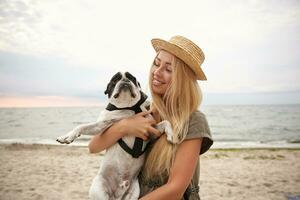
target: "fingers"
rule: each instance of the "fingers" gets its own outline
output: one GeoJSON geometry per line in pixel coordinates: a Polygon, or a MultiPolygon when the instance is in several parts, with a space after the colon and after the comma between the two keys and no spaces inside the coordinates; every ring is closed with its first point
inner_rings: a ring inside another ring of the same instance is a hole
{"type": "Polygon", "coordinates": [[[152,119],[148,119],[148,121],[150,124],[151,125],[156,125],[157,123],[153,118],[152,119]]]}
{"type": "Polygon", "coordinates": [[[151,111],[145,111],[141,112],[135,115],[140,116],[145,116],[151,113],[151,111]]]}
{"type": "Polygon", "coordinates": [[[158,137],[160,137],[162,133],[155,128],[151,126],[148,128],[148,131],[158,137]]]}
{"type": "Polygon", "coordinates": [[[142,121],[139,121],[143,123],[145,122],[150,124],[151,125],[155,125],[157,123],[154,119],[150,114],[152,112],[148,111],[144,111],[144,112],[139,113],[134,116],[138,117],[142,116],[143,117],[142,121]],[[144,120],[145,119],[147,120],[144,120]]]}
{"type": "Polygon", "coordinates": [[[147,132],[145,133],[140,137],[145,141],[149,139],[149,133],[147,132]]]}
{"type": "Polygon", "coordinates": [[[143,139],[145,141],[149,139],[149,133],[147,132],[142,132],[144,133],[139,133],[139,134],[134,137],[137,137],[143,139]]]}

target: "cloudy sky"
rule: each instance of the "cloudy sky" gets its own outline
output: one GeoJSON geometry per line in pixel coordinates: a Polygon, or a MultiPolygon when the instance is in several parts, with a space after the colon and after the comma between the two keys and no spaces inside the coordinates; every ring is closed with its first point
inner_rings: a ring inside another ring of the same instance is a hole
{"type": "Polygon", "coordinates": [[[252,1],[224,0],[220,1],[210,0],[162,1],[154,0],[150,1],[134,0],[125,1],[67,0],[30,0],[26,1],[0,0],[0,107],[15,106],[74,106],[99,105],[105,101],[104,91],[111,76],[118,71],[129,71],[137,77],[143,88],[147,88],[148,71],[155,54],[150,42],[151,38],[161,38],[166,40],[175,35],[182,35],[191,39],[202,48],[206,56],[202,67],[207,76],[208,80],[199,82],[204,94],[204,104],[278,104],[300,103],[300,0],[280,0],[252,1]]]}

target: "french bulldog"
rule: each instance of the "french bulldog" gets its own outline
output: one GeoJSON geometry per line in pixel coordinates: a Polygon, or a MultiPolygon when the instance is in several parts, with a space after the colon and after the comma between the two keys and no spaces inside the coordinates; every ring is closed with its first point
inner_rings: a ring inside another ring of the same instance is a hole
{"type": "MultiPolygon", "coordinates": [[[[93,180],[89,192],[90,199],[95,200],[137,200],[139,196],[140,190],[138,180],[138,175],[144,162],[145,157],[144,153],[150,140],[146,141],[132,136],[126,135],[115,144],[108,148],[101,162],[101,165],[95,178],[93,180]]],[[[111,79],[107,86],[105,93],[108,97],[109,102],[105,109],[100,114],[96,122],[80,125],[65,135],[57,138],[57,142],[69,144],[81,135],[92,135],[101,134],[112,125],[119,120],[132,116],[139,112],[146,111],[150,108],[150,104],[147,100],[147,96],[141,89],[140,84],[133,75],[128,72],[117,72],[111,79]]],[[[167,140],[172,143],[177,143],[178,141],[174,139],[171,125],[169,121],[165,120],[156,125],[155,128],[167,135],[167,140]]]]}

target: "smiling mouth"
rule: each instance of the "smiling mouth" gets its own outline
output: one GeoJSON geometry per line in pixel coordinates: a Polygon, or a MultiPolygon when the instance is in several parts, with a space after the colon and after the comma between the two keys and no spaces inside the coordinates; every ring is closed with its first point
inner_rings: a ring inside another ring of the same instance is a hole
{"type": "Polygon", "coordinates": [[[159,86],[166,83],[159,81],[155,79],[153,79],[152,82],[152,84],[156,86],[159,86]]]}
{"type": "Polygon", "coordinates": [[[134,93],[131,85],[129,84],[124,84],[119,87],[119,91],[112,97],[117,98],[118,98],[121,92],[124,91],[124,92],[128,90],[129,90],[132,98],[135,98],[136,97],[135,93],[134,93]]]}

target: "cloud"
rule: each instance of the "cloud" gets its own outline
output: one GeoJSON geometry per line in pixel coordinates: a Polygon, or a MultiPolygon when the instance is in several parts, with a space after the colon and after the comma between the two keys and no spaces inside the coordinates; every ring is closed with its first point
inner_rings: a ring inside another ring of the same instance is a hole
{"type": "Polygon", "coordinates": [[[203,1],[189,0],[184,2],[180,1],[155,1],[144,2],[136,0],[130,1],[85,1],[55,0],[35,1],[31,0],[9,1],[2,0],[0,4],[0,88],[1,94],[86,96],[101,93],[111,75],[118,71],[131,71],[141,82],[146,89],[149,68],[155,54],[150,43],[150,38],[157,37],[167,39],[176,34],[184,35],[197,43],[205,51],[206,59],[202,66],[208,78],[208,82],[200,82],[203,91],[210,92],[247,93],[273,91],[296,91],[300,89],[299,53],[300,17],[300,2],[292,0],[286,1],[273,0],[267,1],[241,1],[233,0],[215,1],[203,1]]]}
{"type": "Polygon", "coordinates": [[[158,1],[144,2],[134,1],[130,2],[110,1],[104,3],[100,1],[76,1],[71,3],[67,0],[59,1],[18,1],[3,1],[2,7],[6,14],[2,15],[1,38],[6,38],[2,50],[8,50],[20,53],[55,55],[65,57],[71,62],[94,66],[97,64],[121,66],[125,61],[132,65],[139,66],[152,58],[151,47],[149,41],[152,37],[169,37],[175,34],[183,34],[192,38],[207,50],[209,54],[222,53],[229,48],[238,48],[242,45],[254,44],[259,43],[275,31],[298,23],[299,15],[299,3],[292,1],[272,1],[272,7],[269,2],[253,1],[204,1],[188,1],[183,5],[181,1],[163,2],[158,1]],[[135,51],[140,53],[137,57],[135,51]],[[9,29],[10,34],[6,34],[9,29]]]}

